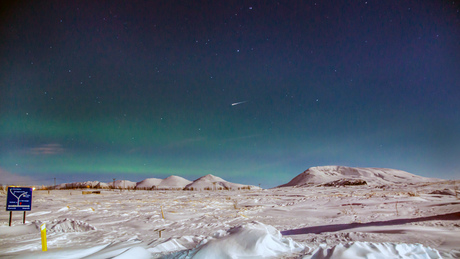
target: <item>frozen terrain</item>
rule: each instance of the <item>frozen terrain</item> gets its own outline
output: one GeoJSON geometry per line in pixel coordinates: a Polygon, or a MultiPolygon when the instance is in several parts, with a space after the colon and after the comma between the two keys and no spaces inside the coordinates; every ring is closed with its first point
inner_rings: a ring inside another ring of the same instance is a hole
{"type": "MultiPolygon", "coordinates": [[[[370,184],[346,185],[339,177],[330,181],[338,181],[333,185],[296,185],[266,190],[261,189],[184,191],[180,190],[112,190],[102,189],[100,194],[82,194],[82,190],[64,190],[34,191],[33,208],[27,215],[26,224],[22,224],[22,213],[13,213],[13,227],[8,227],[8,214],[3,207],[0,217],[0,257],[7,258],[460,258],[460,201],[457,190],[460,181],[401,181],[397,184],[377,185],[370,184]],[[44,221],[47,226],[48,252],[41,252],[40,232],[38,228],[44,221]]],[[[6,193],[1,193],[0,198],[6,200],[6,193]]],[[[372,177],[365,181],[372,182],[372,177]]],[[[210,182],[217,182],[215,178],[210,182]]]]}

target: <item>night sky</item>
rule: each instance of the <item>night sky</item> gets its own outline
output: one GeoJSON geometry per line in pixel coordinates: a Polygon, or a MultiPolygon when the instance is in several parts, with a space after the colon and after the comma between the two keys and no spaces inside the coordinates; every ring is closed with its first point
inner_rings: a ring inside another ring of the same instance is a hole
{"type": "Polygon", "coordinates": [[[168,1],[18,1],[1,7],[0,31],[0,169],[5,175],[23,177],[35,183],[51,183],[56,176],[57,183],[89,180],[110,181],[114,178],[138,181],[151,177],[160,178],[176,175],[192,180],[207,174],[213,174],[233,182],[271,187],[285,183],[311,166],[330,165],[394,168],[429,177],[458,179],[460,175],[460,2],[439,0],[323,1],[168,1]]]}

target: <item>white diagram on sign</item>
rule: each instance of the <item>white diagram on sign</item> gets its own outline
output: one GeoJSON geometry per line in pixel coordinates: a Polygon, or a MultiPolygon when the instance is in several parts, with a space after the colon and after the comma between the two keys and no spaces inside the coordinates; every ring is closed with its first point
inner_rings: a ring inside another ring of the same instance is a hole
{"type": "Polygon", "coordinates": [[[17,205],[20,205],[20,199],[22,196],[27,194],[27,192],[23,192],[21,195],[17,196],[15,194],[13,191],[13,189],[10,189],[10,193],[15,197],[17,198],[17,205]]]}

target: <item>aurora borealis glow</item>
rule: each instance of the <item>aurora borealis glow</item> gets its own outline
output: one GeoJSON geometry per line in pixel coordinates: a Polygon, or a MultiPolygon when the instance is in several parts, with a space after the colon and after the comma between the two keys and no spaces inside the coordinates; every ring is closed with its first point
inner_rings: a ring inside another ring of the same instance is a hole
{"type": "Polygon", "coordinates": [[[450,1],[392,1],[355,1],[351,4],[340,1],[264,1],[108,1],[82,2],[42,1],[18,2],[2,7],[1,19],[0,94],[0,169],[12,174],[31,178],[38,182],[50,183],[55,176],[59,182],[91,180],[110,181],[114,178],[138,181],[151,177],[162,178],[175,174],[192,180],[210,173],[230,181],[272,187],[286,182],[311,166],[334,165],[393,168],[428,177],[458,178],[460,165],[460,19],[458,3],[450,1]]]}

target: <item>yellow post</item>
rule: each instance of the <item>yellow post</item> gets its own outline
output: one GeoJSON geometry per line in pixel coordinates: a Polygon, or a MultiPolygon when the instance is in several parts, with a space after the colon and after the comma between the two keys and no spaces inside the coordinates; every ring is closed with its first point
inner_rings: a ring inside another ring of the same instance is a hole
{"type": "Polygon", "coordinates": [[[44,222],[40,227],[41,233],[42,249],[42,251],[47,251],[47,247],[46,230],[46,225],[44,222]]]}
{"type": "Polygon", "coordinates": [[[163,209],[161,205],[161,210],[162,218],[165,219],[163,209]]]}

